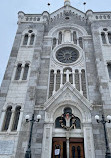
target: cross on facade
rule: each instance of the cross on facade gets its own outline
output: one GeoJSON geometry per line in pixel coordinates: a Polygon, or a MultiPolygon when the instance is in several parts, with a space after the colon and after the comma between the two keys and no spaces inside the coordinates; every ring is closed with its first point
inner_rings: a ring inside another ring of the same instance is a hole
{"type": "Polygon", "coordinates": [[[63,73],[66,74],[66,82],[69,82],[69,76],[71,73],[67,68],[66,72],[63,73]]]}

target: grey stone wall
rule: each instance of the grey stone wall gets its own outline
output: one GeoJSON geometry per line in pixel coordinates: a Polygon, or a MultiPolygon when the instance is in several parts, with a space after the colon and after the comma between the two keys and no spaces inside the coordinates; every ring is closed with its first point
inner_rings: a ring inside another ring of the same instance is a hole
{"type": "Polygon", "coordinates": [[[11,52],[8,63],[6,69],[3,80],[1,85],[0,92],[0,114],[1,116],[1,111],[4,105],[8,91],[11,80],[12,74],[13,74],[14,66],[17,56],[20,45],[21,39],[21,33],[19,31],[19,29],[18,29],[16,34],[13,46],[11,52]]]}
{"type": "MultiPolygon", "coordinates": [[[[25,103],[24,108],[24,115],[20,132],[19,133],[18,143],[17,148],[16,155],[15,157],[17,158],[24,157],[24,154],[27,148],[29,138],[30,128],[30,123],[28,124],[25,123],[25,115],[29,114],[31,117],[32,115],[33,114],[36,100],[36,96],[39,92],[36,90],[38,85],[40,73],[41,73],[40,69],[41,61],[42,47],[43,39],[44,29],[44,25],[43,25],[40,24],[32,26],[38,31],[37,35],[37,39],[35,45],[33,59],[31,66],[31,71],[28,86],[25,103]]],[[[32,146],[32,152],[34,157],[40,157],[41,155],[41,146],[43,131],[43,119],[44,115],[43,112],[40,112],[41,115],[42,113],[42,120],[40,123],[40,125],[38,122],[38,125],[34,125],[33,136],[33,142],[34,142],[32,146]],[[34,140],[37,139],[36,141],[34,140]],[[39,143],[38,141],[39,139],[39,143]],[[35,143],[35,147],[34,145],[35,143]],[[35,149],[36,147],[36,151],[35,149]],[[39,126],[39,129],[38,127],[39,126]]],[[[24,25],[22,23],[21,29],[23,30],[29,25],[30,27],[30,24],[24,25]]]]}
{"type": "Polygon", "coordinates": [[[105,145],[105,141],[104,132],[103,125],[100,123],[98,124],[95,119],[95,115],[99,115],[100,117],[101,118],[103,110],[103,108],[104,107],[100,106],[95,105],[93,108],[92,115],[92,120],[93,134],[94,142],[95,152],[96,158],[104,158],[105,156],[105,148],[106,150],[105,145]]]}
{"type": "MultiPolygon", "coordinates": [[[[105,68],[105,64],[102,52],[101,42],[100,41],[100,37],[98,31],[99,27],[104,27],[102,28],[109,26],[111,27],[111,22],[109,21],[104,21],[106,22],[99,21],[101,22],[96,22],[92,23],[91,27],[92,31],[93,40],[94,46],[95,63],[96,64],[97,76],[99,82],[98,83],[99,90],[101,97],[101,104],[103,107],[103,111],[101,111],[101,116],[103,112],[105,116],[105,119],[107,115],[111,114],[111,100],[109,88],[108,82],[107,75],[105,68]]],[[[104,137],[104,133],[103,136],[102,136],[103,131],[103,127],[102,127],[99,125],[100,126],[99,131],[101,132],[98,136],[100,135],[101,137],[98,141],[98,139],[96,135],[95,144],[95,148],[97,147],[98,142],[102,142],[100,143],[103,144],[104,140],[101,140],[103,139],[101,138],[104,137]]],[[[111,142],[111,130],[109,126],[108,128],[106,124],[108,135],[108,140],[110,144],[111,142]]],[[[103,148],[103,146],[101,146],[100,145],[100,149],[99,149],[98,150],[96,154],[98,155],[102,155],[104,152],[104,150],[100,151],[101,148],[102,150],[103,148]]],[[[95,135],[94,136],[95,138],[95,135]]],[[[99,144],[98,146],[99,147],[99,144]]]]}

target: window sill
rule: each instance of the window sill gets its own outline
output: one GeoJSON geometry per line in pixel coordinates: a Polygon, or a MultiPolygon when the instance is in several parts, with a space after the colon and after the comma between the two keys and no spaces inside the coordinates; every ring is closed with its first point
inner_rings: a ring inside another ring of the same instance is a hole
{"type": "Polygon", "coordinates": [[[111,46],[111,44],[103,44],[103,46],[111,46]]]}
{"type": "Polygon", "coordinates": [[[35,46],[33,45],[25,45],[27,46],[23,45],[20,47],[25,48],[33,48],[35,46]]]}
{"type": "Polygon", "coordinates": [[[0,135],[17,135],[18,134],[17,130],[16,132],[11,131],[11,132],[6,131],[2,131],[1,130],[0,135]]]}
{"type": "Polygon", "coordinates": [[[13,80],[12,83],[27,83],[27,80],[13,80]]]}

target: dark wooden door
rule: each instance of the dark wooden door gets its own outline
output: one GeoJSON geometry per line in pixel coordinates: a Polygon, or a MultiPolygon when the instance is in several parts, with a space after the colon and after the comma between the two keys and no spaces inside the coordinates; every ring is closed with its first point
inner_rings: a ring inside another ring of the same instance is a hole
{"type": "Polygon", "coordinates": [[[52,151],[52,158],[67,158],[66,155],[66,138],[53,138],[52,151]],[[58,149],[60,150],[60,154],[58,155],[55,154],[55,150],[58,149]]]}
{"type": "Polygon", "coordinates": [[[71,139],[70,142],[70,149],[69,153],[70,151],[70,156],[68,157],[73,158],[85,158],[84,155],[84,148],[83,139],[79,139],[75,138],[77,139],[71,139]]]}

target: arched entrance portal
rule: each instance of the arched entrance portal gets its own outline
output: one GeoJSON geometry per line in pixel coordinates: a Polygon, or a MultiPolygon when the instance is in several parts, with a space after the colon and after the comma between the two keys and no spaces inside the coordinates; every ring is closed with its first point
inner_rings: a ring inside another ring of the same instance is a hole
{"type": "Polygon", "coordinates": [[[44,111],[45,109],[45,119],[44,130],[42,148],[42,158],[76,158],[82,157],[89,158],[95,158],[94,150],[94,146],[92,130],[91,110],[92,110],[91,106],[92,106],[88,101],[88,100],[84,98],[81,94],[68,83],[66,83],[63,88],[62,88],[53,96],[46,102],[44,106],[45,106],[44,111]],[[69,113],[67,116],[67,109],[69,110],[68,113],[69,113]],[[69,119],[66,118],[68,117],[69,119]]]}
{"type": "Polygon", "coordinates": [[[69,107],[65,107],[63,111],[64,111],[62,115],[56,118],[54,125],[55,127],[55,131],[53,132],[52,147],[52,158],[84,158],[84,141],[82,131],[82,127],[81,120],[76,116],[72,113],[72,109],[69,107]],[[74,134],[75,132],[79,134],[79,136],[74,136],[74,134]],[[53,137],[55,136],[53,135],[57,136],[58,133],[58,137],[53,137]],[[60,132],[62,134],[59,136],[60,132]],[[66,136],[66,137],[63,136],[67,135],[66,136]],[[72,137],[71,135],[72,133],[72,137]]]}

